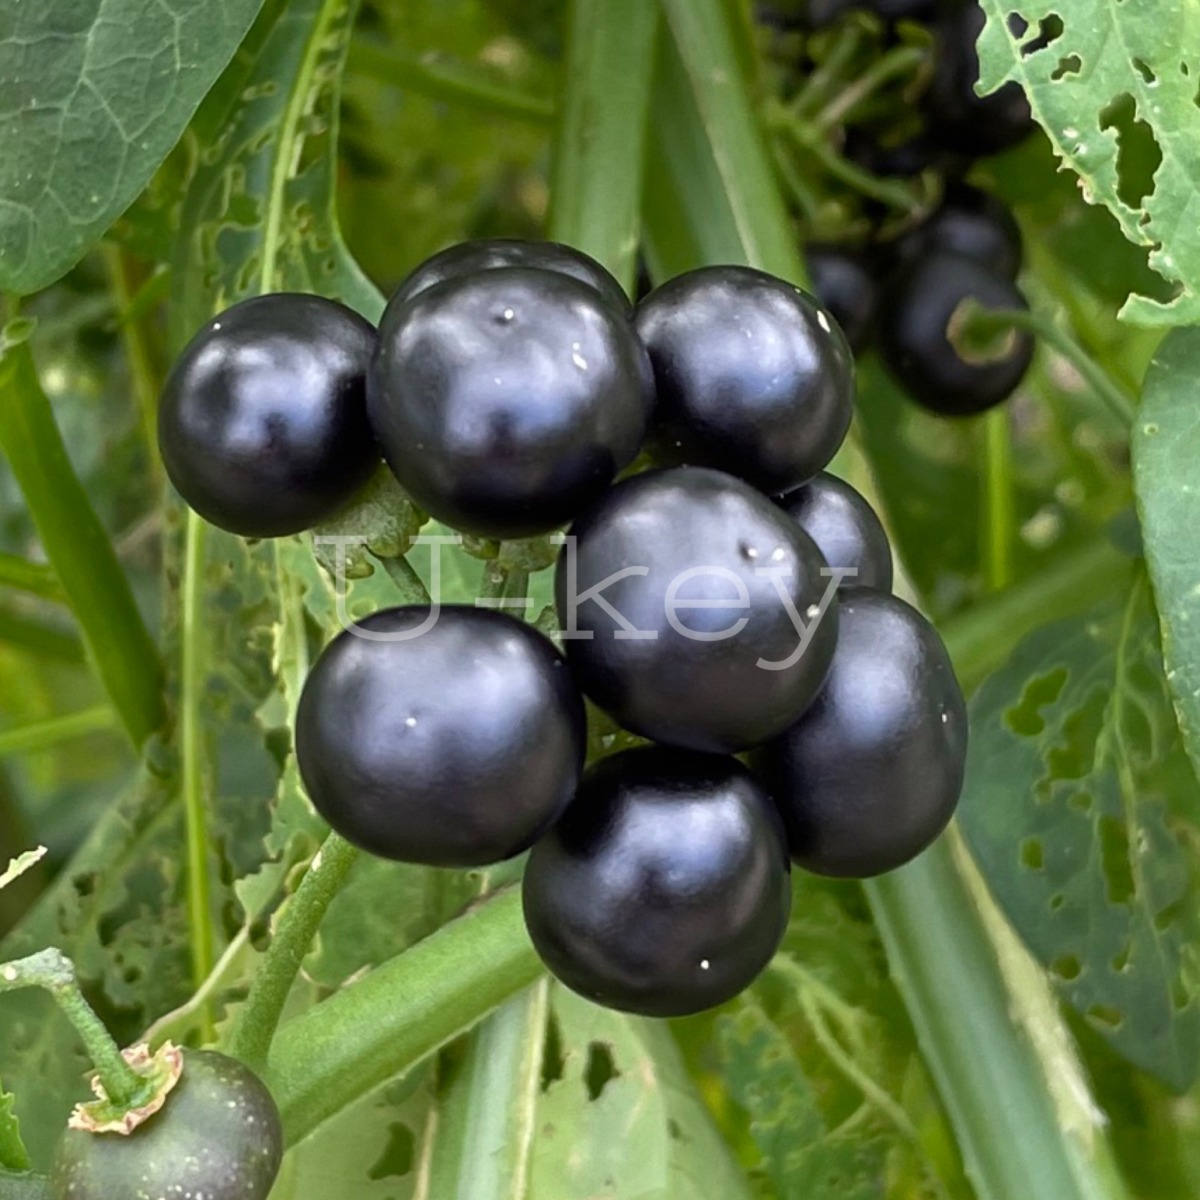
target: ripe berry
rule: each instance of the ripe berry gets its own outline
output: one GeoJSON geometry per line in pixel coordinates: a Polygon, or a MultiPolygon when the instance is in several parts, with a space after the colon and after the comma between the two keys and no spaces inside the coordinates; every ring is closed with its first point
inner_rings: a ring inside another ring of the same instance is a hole
{"type": "Polygon", "coordinates": [[[343,305],[316,296],[284,293],[244,300],[212,320],[193,338],[172,369],[162,396],[158,418],[159,445],[168,476],[188,504],[210,522],[245,537],[271,537],[300,532],[331,516],[366,481],[379,459],[365,411],[366,374],[376,340],[372,325],[343,305]]]}
{"type": "Polygon", "coordinates": [[[446,279],[403,302],[391,302],[384,316],[368,390],[368,411],[386,459],[402,486],[432,515],[456,529],[492,538],[517,538],[545,532],[567,522],[605,490],[616,473],[637,457],[652,403],[648,365],[629,321],[590,285],[557,271],[506,267],[446,279]]]}
{"type": "Polygon", "coordinates": [[[465,867],[497,862],[525,850],[561,812],[577,784],[585,750],[584,709],[578,693],[554,646],[533,628],[505,614],[467,607],[413,607],[382,610],[337,637],[320,657],[306,681],[296,718],[295,747],[304,784],[319,813],[346,839],[380,857],[432,865],[465,867]]]}
{"type": "Polygon", "coordinates": [[[977,262],[996,275],[1011,280],[1016,280],[1022,260],[1022,242],[1019,228],[1011,212],[1003,203],[986,193],[964,184],[952,184],[947,190],[942,203],[926,220],[902,237],[896,246],[898,258],[904,262],[912,262],[938,252],[957,254],[977,262]]]}
{"type": "Polygon", "coordinates": [[[487,239],[467,242],[452,246],[431,257],[409,274],[392,297],[392,305],[402,304],[429,288],[447,280],[473,275],[486,270],[514,267],[552,271],[572,277],[590,286],[611,303],[618,312],[630,313],[632,305],[623,288],[604,266],[583,252],[556,242],[525,241],[516,239],[487,239]]]}
{"type": "Polygon", "coordinates": [[[523,902],[530,937],[547,966],[567,986],[598,1003],[625,1011],[660,1017],[688,1015],[725,1002],[743,990],[771,960],[786,930],[791,898],[787,857],[778,817],[764,792],[740,763],[728,758],[652,748],[629,751],[601,762],[588,773],[564,817],[532,851],[524,877],[523,902]]]}
{"type": "Polygon", "coordinates": [[[795,725],[756,754],[754,764],[782,813],[793,861],[811,871],[838,877],[868,877],[892,870],[915,856],[938,836],[955,811],[963,783],[967,738],[967,710],[945,648],[935,630],[913,609],[895,597],[866,589],[853,589],[843,594],[837,647],[827,683],[811,709],[795,725]]]}
{"type": "Polygon", "coordinates": [[[852,354],[835,320],[810,296],[787,282],[748,267],[724,266],[699,269],[674,278],[653,291],[636,309],[635,323],[650,355],[656,383],[661,440],[668,456],[691,465],[712,466],[740,476],[766,492],[777,493],[799,485],[824,467],[840,446],[851,421],[854,386],[852,354]]]}
{"type": "Polygon", "coordinates": [[[1024,140],[1034,129],[1031,110],[1024,92],[1016,82],[1009,82],[988,96],[980,96],[974,91],[981,72],[976,43],[985,23],[985,14],[977,0],[957,0],[951,3],[935,27],[934,72],[924,105],[931,136],[942,146],[951,151],[977,157],[987,156],[1009,148],[1024,140]]]}
{"type": "Polygon", "coordinates": [[[937,252],[900,270],[889,286],[881,306],[877,341],[887,367],[917,403],[941,415],[965,415],[981,412],[1003,401],[1016,389],[1033,359],[1034,343],[1030,334],[1019,329],[1002,336],[998,344],[978,356],[962,354],[951,340],[952,322],[961,305],[970,298],[986,309],[1028,308],[1026,300],[1014,283],[961,256],[937,252]]]}
{"type": "Polygon", "coordinates": [[[743,750],[781,732],[810,705],[825,676],[836,636],[836,598],[814,542],[775,504],[732,476],[702,468],[676,468],[637,475],[617,485],[573,526],[556,571],[557,604],[568,660],[583,691],[627,729],[660,742],[718,754],[743,750]]]}
{"type": "Polygon", "coordinates": [[[852,350],[857,353],[864,348],[872,331],[878,292],[872,265],[864,254],[842,246],[813,244],[806,248],[806,258],[814,295],[836,320],[852,350]]]}
{"type": "Polygon", "coordinates": [[[847,569],[855,572],[838,585],[843,588],[867,587],[883,591],[891,591],[893,571],[891,550],[884,529],[875,513],[859,492],[846,482],[828,473],[822,473],[807,484],[783,497],[779,504],[812,539],[830,567],[847,569]]]}

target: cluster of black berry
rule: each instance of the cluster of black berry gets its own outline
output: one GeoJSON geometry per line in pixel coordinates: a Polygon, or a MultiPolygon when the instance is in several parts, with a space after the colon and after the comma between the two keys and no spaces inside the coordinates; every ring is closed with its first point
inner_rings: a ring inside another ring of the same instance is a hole
{"type": "Polygon", "coordinates": [[[298,710],[294,742],[302,777],[316,807],[347,840],[386,858],[458,868],[494,863],[533,848],[524,875],[525,915],[534,944],[554,973],[585,996],[625,1010],[671,1016],[719,1004],[746,986],[779,947],[790,909],[789,859],[823,875],[864,876],[895,868],[925,847],[948,822],[961,788],[967,731],[963,699],[939,636],[916,611],[891,595],[892,559],[881,523],[858,492],[825,471],[852,420],[853,356],[824,307],[791,284],[746,267],[703,268],[665,283],[633,309],[615,280],[593,259],[554,243],[479,242],[437,254],[407,279],[388,305],[378,332],[338,304],[310,296],[270,295],[232,307],[198,334],[172,372],[160,410],[160,442],[170,475],[188,502],[218,525],[256,537],[298,531],[329,515],[355,492],[381,453],[403,487],[421,508],[453,529],[500,540],[547,534],[566,525],[555,581],[561,651],[538,630],[495,608],[423,605],[382,610],[338,635],[311,669],[298,710]],[[615,754],[584,771],[588,731],[584,697],[652,745],[615,754]]]}
{"type": "Polygon", "coordinates": [[[845,156],[878,177],[928,176],[940,181],[941,203],[897,232],[878,230],[866,245],[827,244],[809,247],[809,264],[815,292],[838,318],[856,351],[874,338],[887,368],[917,403],[941,415],[966,415],[983,411],[1005,400],[1019,384],[1032,360],[1033,342],[1027,331],[1015,328],[972,345],[954,325],[968,300],[984,309],[1023,310],[1029,306],[1016,283],[1022,255],[1020,234],[1013,216],[1000,201],[962,182],[976,160],[1017,145],[1035,129],[1027,100],[1019,85],[1010,83],[984,98],[975,93],[980,68],[975,44],[986,20],[978,0],[802,0],[790,13],[779,2],[762,6],[762,18],[778,25],[823,29],[858,11],[871,12],[891,29],[901,21],[927,26],[933,42],[929,78],[914,112],[905,109],[900,121],[901,139],[894,138],[895,113],[886,113],[884,127],[853,125],[845,131],[845,156]]]}

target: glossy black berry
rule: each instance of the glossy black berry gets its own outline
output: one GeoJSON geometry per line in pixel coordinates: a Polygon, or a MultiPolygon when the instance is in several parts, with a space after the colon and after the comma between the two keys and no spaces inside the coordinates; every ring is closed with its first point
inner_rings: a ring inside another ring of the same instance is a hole
{"type": "Polygon", "coordinates": [[[793,861],[813,872],[838,877],[868,877],[892,870],[911,859],[935,839],[952,817],[963,783],[967,738],[967,710],[945,647],[935,630],[912,608],[895,597],[863,588],[843,594],[837,648],[826,686],[809,712],[794,726],[756,754],[754,764],[782,813],[793,861]]]}
{"type": "Polygon", "coordinates": [[[829,463],[846,434],[852,415],[854,372],[851,350],[836,322],[812,297],[785,281],[747,267],[721,266],[697,269],[666,282],[638,305],[634,320],[653,364],[658,404],[659,439],[667,458],[692,465],[710,466],[740,476],[766,492],[777,493],[799,485],[829,463]]]}
{"type": "Polygon", "coordinates": [[[872,174],[885,177],[913,178],[927,171],[937,171],[953,175],[963,169],[960,160],[939,144],[924,130],[899,142],[884,142],[867,130],[860,127],[851,127],[846,133],[844,152],[846,157],[872,174]]]}
{"type": "Polygon", "coordinates": [[[159,447],[169,478],[189,505],[211,523],[243,536],[270,537],[300,532],[334,514],[368,478],[379,457],[365,414],[366,373],[377,341],[372,325],[343,305],[316,296],[285,293],[257,297],[237,304],[208,323],[187,346],[172,369],[161,399],[158,418],[159,447]]]}
{"type": "Polygon", "coordinates": [[[492,538],[517,538],[545,532],[565,523],[605,491],[615,474],[637,457],[652,405],[648,362],[629,321],[588,284],[556,271],[498,267],[433,285],[406,302],[390,304],[381,323],[379,349],[370,374],[368,409],[377,436],[395,476],[421,507],[455,529],[492,538]]]}
{"type": "Polygon", "coordinates": [[[811,703],[825,677],[836,636],[837,600],[816,545],[779,507],[734,477],[703,468],[676,468],[637,475],[617,485],[572,528],[559,560],[556,578],[558,613],[568,660],[582,689],[627,729],[662,743],[715,753],[737,752],[762,742],[790,725],[811,703]]]}
{"type": "Polygon", "coordinates": [[[779,504],[812,539],[830,567],[849,570],[854,572],[841,581],[840,587],[866,587],[890,592],[893,575],[892,554],[885,531],[876,514],[862,495],[848,483],[828,473],[822,473],[807,484],[782,498],[779,504]]]}
{"type": "Polygon", "coordinates": [[[302,777],[314,805],[335,831],[368,852],[387,858],[430,865],[464,867],[497,862],[525,850],[561,812],[577,785],[585,750],[584,705],[561,658],[550,642],[533,628],[503,613],[467,607],[413,607],[380,611],[338,636],[323,653],[306,680],[297,715],[295,745],[302,777]]]}
{"type": "Polygon", "coordinates": [[[59,1144],[50,1187],[55,1200],[132,1200],[136,1197],[202,1197],[206,1200],[266,1200],[277,1176],[283,1155],[283,1132],[279,1112],[269,1091],[250,1069],[233,1059],[213,1051],[186,1050],[182,1075],[160,1109],[129,1135],[68,1130],[59,1144]]]}
{"type": "Polygon", "coordinates": [[[488,239],[461,243],[448,248],[431,257],[409,274],[393,295],[392,304],[402,304],[436,284],[488,270],[513,267],[551,271],[572,277],[592,287],[620,312],[631,312],[630,300],[619,283],[603,265],[583,252],[560,243],[506,239],[488,239]]]}
{"type": "Polygon", "coordinates": [[[988,96],[979,96],[974,89],[981,73],[976,43],[987,19],[978,0],[959,0],[949,4],[935,27],[934,71],[924,104],[930,135],[936,142],[950,151],[980,157],[1000,152],[1022,142],[1035,127],[1028,101],[1019,84],[1010,81],[988,96]]]}
{"type": "Polygon", "coordinates": [[[840,246],[814,244],[806,248],[806,258],[814,295],[836,320],[852,350],[857,353],[864,348],[871,335],[877,300],[877,288],[874,266],[864,253],[840,246]]]}
{"type": "Polygon", "coordinates": [[[953,184],[948,187],[942,204],[923,222],[900,239],[896,248],[900,261],[912,262],[938,252],[957,254],[975,261],[996,275],[1015,281],[1021,265],[1022,243],[1020,231],[1012,212],[1000,201],[986,193],[964,184],[953,184]]]}
{"type": "Polygon", "coordinates": [[[735,759],[676,751],[642,748],[604,760],[588,773],[565,816],[531,853],[523,883],[524,913],[533,943],[550,970],[569,987],[597,1003],[625,1011],[660,1017],[688,1015],[726,1002],[750,984],[777,951],[788,921],[791,896],[786,850],[778,817],[764,791],[735,759]]]}
{"type": "Polygon", "coordinates": [[[1003,401],[1016,389],[1032,361],[1034,345],[1031,335],[1020,330],[1000,334],[979,350],[962,353],[950,339],[955,315],[966,300],[972,300],[985,309],[1021,309],[1029,307],[1018,287],[972,260],[939,252],[901,269],[887,289],[880,310],[878,344],[887,367],[916,402],[942,415],[965,415],[981,412],[1003,401]]]}

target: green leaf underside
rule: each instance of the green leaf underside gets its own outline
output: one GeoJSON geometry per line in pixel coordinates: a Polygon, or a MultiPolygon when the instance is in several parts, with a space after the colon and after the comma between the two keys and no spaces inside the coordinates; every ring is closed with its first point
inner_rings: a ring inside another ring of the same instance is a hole
{"type": "Polygon", "coordinates": [[[44,287],[66,272],[145,187],[245,35],[263,0],[91,0],[46,4],[1,0],[0,5],[0,121],[4,149],[0,159],[0,286],[25,295],[44,287]]]}
{"type": "Polygon", "coordinates": [[[999,903],[1072,1007],[1126,1059],[1182,1091],[1195,1078],[1200,1061],[1200,1017],[1194,987],[1195,894],[1192,866],[1183,841],[1194,839],[1200,803],[1196,777],[1177,737],[1147,585],[1143,579],[1127,599],[1114,598],[1088,617],[1054,624],[1028,638],[971,701],[972,739],[961,819],[964,832],[999,903]]]}
{"type": "Polygon", "coordinates": [[[5,1092],[0,1084],[0,1168],[16,1171],[28,1170],[31,1165],[24,1145],[21,1138],[19,1122],[14,1107],[14,1098],[5,1092]]]}
{"type": "Polygon", "coordinates": [[[1200,421],[1196,404],[1196,381],[1200,374],[1200,330],[1184,329],[1172,333],[1162,342],[1146,378],[1142,403],[1134,427],[1132,441],[1134,475],[1144,546],[1162,627],[1163,647],[1180,728],[1194,764],[1200,764],[1200,618],[1200,542],[1193,534],[1200,526],[1200,483],[1196,474],[1200,456],[1200,421]]]}
{"type": "Polygon", "coordinates": [[[1150,248],[1150,265],[1178,290],[1168,303],[1137,294],[1128,300],[1120,315],[1141,324],[1174,325],[1200,322],[1200,146],[1195,138],[1200,82],[1200,10],[1190,3],[1098,3],[1094,0],[982,0],[989,20],[980,38],[981,90],[991,90],[1012,79],[1026,89],[1034,112],[1063,162],[1078,175],[1086,196],[1110,209],[1129,240],[1150,248]],[[1026,48],[1040,34],[1047,44],[1026,48]]]}

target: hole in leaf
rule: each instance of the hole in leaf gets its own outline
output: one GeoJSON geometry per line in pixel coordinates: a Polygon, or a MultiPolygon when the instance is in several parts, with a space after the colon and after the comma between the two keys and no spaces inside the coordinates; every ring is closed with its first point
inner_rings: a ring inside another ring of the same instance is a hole
{"type": "Polygon", "coordinates": [[[1068,982],[1073,981],[1079,977],[1082,972],[1082,965],[1078,957],[1073,954],[1066,954],[1058,957],[1051,964],[1051,970],[1061,979],[1068,982]]]}
{"type": "Polygon", "coordinates": [[[1061,57],[1057,66],[1051,74],[1051,80],[1057,82],[1069,76],[1078,75],[1082,69],[1082,59],[1077,53],[1061,57]]]}
{"type": "Polygon", "coordinates": [[[667,1124],[668,1134],[672,1140],[680,1141],[685,1140],[682,1128],[674,1118],[669,1118],[667,1124]]]}
{"type": "Polygon", "coordinates": [[[1118,1009],[1111,1005],[1099,1004],[1092,1004],[1086,1011],[1086,1016],[1095,1023],[1103,1026],[1112,1031],[1119,1029],[1123,1022],[1123,1015],[1118,1009]]]}
{"type": "Polygon", "coordinates": [[[415,1148],[415,1134],[406,1124],[397,1123],[390,1126],[388,1143],[374,1166],[369,1169],[368,1176],[373,1181],[403,1177],[409,1174],[413,1167],[415,1148]]]}
{"type": "Polygon", "coordinates": [[[1116,973],[1121,974],[1125,972],[1129,965],[1131,954],[1131,944],[1127,943],[1113,958],[1111,961],[1112,970],[1116,973]]]}
{"type": "Polygon", "coordinates": [[[1157,932],[1164,933],[1178,920],[1183,913],[1184,906],[1183,902],[1179,901],[1160,910],[1154,916],[1154,925],[1157,932]]]}
{"type": "Polygon", "coordinates": [[[1013,11],[1007,15],[1006,22],[1007,27],[1010,33],[1014,38],[1019,39],[1024,35],[1029,28],[1029,23],[1021,13],[1013,11]]]}
{"type": "Polygon", "coordinates": [[[563,1079],[565,1072],[565,1059],[560,1026],[557,1016],[551,1013],[547,1022],[541,1067],[540,1087],[543,1092],[547,1091],[552,1084],[563,1079]]]}
{"type": "Polygon", "coordinates": [[[1117,193],[1121,201],[1132,208],[1139,208],[1154,188],[1154,175],[1162,161],[1162,154],[1149,125],[1137,117],[1136,104],[1132,96],[1126,93],[1113,100],[1100,114],[1100,126],[1102,130],[1115,129],[1117,137],[1117,193]]]}
{"type": "Polygon", "coordinates": [[[1107,898],[1112,905],[1127,905],[1134,894],[1135,887],[1130,864],[1130,849],[1127,830],[1124,822],[1114,817],[1101,817],[1097,827],[1101,850],[1102,866],[1107,887],[1107,898]]]}
{"type": "Polygon", "coordinates": [[[1146,85],[1151,86],[1157,84],[1157,78],[1153,71],[1145,61],[1137,57],[1132,57],[1132,65],[1139,74],[1146,85]]]}
{"type": "Polygon", "coordinates": [[[1041,870],[1044,864],[1043,847],[1039,838],[1027,838],[1021,843],[1020,852],[1020,860],[1023,866],[1031,870],[1041,870]]]}
{"type": "Polygon", "coordinates": [[[1181,978],[1174,978],[1171,984],[1172,1003],[1175,1010],[1180,1012],[1188,1008],[1192,1000],[1192,994],[1181,978]]]}
{"type": "Polygon", "coordinates": [[[1020,736],[1034,737],[1044,732],[1045,724],[1039,710],[1057,700],[1068,678],[1067,668],[1059,667],[1048,674],[1034,678],[1027,683],[1018,704],[1005,712],[1004,720],[1009,729],[1020,736]]]}
{"type": "Polygon", "coordinates": [[[1098,687],[1062,722],[1060,738],[1047,754],[1046,759],[1052,775],[1056,780],[1083,779],[1093,771],[1096,744],[1103,731],[1109,695],[1102,687],[1098,687]]]}
{"type": "Polygon", "coordinates": [[[584,1074],[584,1078],[589,1100],[594,1101],[600,1097],[608,1083],[620,1074],[616,1067],[610,1046],[601,1042],[589,1043],[587,1063],[584,1074]]]}
{"type": "Polygon", "coordinates": [[[1062,36],[1065,28],[1063,20],[1058,14],[1051,13],[1039,20],[1037,32],[1028,40],[1021,45],[1022,56],[1027,57],[1045,49],[1062,36]]]}
{"type": "Polygon", "coordinates": [[[1057,912],[1062,908],[1065,902],[1065,895],[1061,893],[1056,893],[1050,897],[1048,906],[1051,912],[1057,912]]]}

